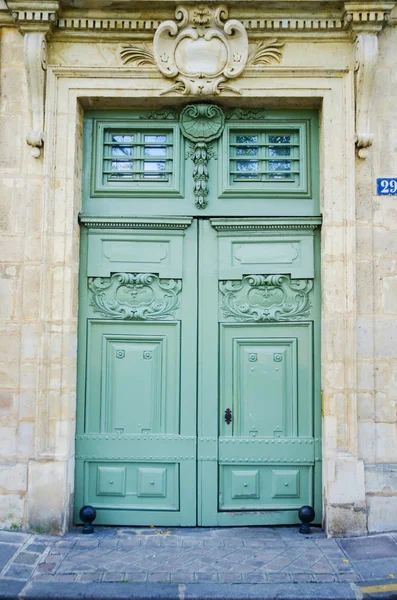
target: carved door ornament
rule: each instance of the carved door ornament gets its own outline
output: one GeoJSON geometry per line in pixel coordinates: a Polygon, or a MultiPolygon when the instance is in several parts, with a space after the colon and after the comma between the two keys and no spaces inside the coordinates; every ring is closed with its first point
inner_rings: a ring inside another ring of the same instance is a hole
{"type": "Polygon", "coordinates": [[[204,209],[207,205],[209,175],[208,168],[208,163],[211,158],[216,158],[216,153],[210,143],[220,137],[223,131],[225,118],[222,109],[215,105],[199,104],[186,106],[181,113],[180,118],[180,125],[183,135],[191,142],[190,149],[187,154],[187,158],[192,158],[194,165],[193,173],[194,185],[195,204],[197,208],[204,209]]]}
{"type": "Polygon", "coordinates": [[[282,55],[280,48],[284,45],[275,39],[259,43],[253,53],[249,55],[248,36],[244,25],[236,19],[228,19],[228,8],[222,5],[215,8],[205,5],[197,7],[177,7],[174,20],[167,20],[160,24],[155,34],[153,44],[153,52],[145,46],[123,45],[120,54],[123,63],[132,62],[137,66],[150,65],[156,66],[166,78],[174,80],[172,85],[159,95],[174,92],[186,95],[219,95],[223,90],[240,94],[240,90],[227,83],[238,77],[247,66],[259,67],[280,61],[282,55]]]}

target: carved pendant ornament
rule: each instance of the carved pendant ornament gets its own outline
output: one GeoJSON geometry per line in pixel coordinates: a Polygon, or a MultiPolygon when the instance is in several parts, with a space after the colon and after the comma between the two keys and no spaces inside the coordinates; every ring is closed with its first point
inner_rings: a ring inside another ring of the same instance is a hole
{"type": "Polygon", "coordinates": [[[250,275],[245,277],[240,281],[220,281],[219,286],[222,297],[221,310],[225,318],[231,318],[239,322],[256,322],[302,320],[310,318],[311,301],[310,294],[313,288],[313,282],[309,280],[292,280],[288,275],[250,275]]]}
{"type": "Polygon", "coordinates": [[[284,45],[274,40],[259,43],[253,53],[249,55],[248,37],[244,25],[236,19],[228,19],[228,9],[223,5],[215,8],[204,6],[186,8],[181,6],[176,9],[175,20],[167,20],[160,24],[155,34],[153,44],[153,52],[145,46],[123,45],[119,55],[124,63],[132,62],[136,66],[155,65],[165,77],[173,80],[172,85],[160,94],[166,94],[172,92],[188,95],[218,95],[224,91],[240,94],[240,90],[229,84],[229,80],[236,79],[247,66],[260,67],[280,61],[282,54],[280,48],[284,45]]]}
{"type": "Polygon", "coordinates": [[[90,278],[88,284],[91,294],[90,304],[95,312],[100,313],[104,318],[134,320],[162,320],[174,318],[179,305],[178,295],[181,291],[182,285],[181,280],[167,279],[160,279],[156,274],[147,274],[117,273],[108,278],[90,278]]]}
{"type": "Polygon", "coordinates": [[[356,96],[356,127],[355,139],[359,157],[363,159],[368,158],[368,149],[373,143],[373,136],[370,123],[372,95],[377,62],[378,48],[378,39],[376,35],[358,35],[356,41],[355,51],[356,57],[355,74],[356,96]]]}
{"type": "Polygon", "coordinates": [[[207,206],[208,186],[209,177],[208,168],[208,163],[211,158],[217,158],[216,153],[209,142],[213,141],[219,137],[223,132],[225,119],[223,111],[217,106],[213,105],[198,104],[186,106],[182,112],[180,118],[180,126],[183,134],[191,143],[190,149],[187,154],[187,158],[192,158],[194,165],[193,172],[195,204],[197,208],[203,209],[207,206]]]}

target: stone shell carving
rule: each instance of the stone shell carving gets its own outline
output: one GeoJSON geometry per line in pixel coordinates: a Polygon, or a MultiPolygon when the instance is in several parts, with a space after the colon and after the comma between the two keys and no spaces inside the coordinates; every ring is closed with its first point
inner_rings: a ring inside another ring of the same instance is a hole
{"type": "Polygon", "coordinates": [[[292,280],[288,275],[250,275],[244,277],[241,282],[232,280],[219,282],[219,287],[222,297],[221,311],[225,318],[230,318],[239,322],[256,322],[301,320],[310,319],[311,300],[310,295],[314,283],[310,280],[292,280]]]}
{"type": "Polygon", "coordinates": [[[224,114],[221,108],[215,105],[205,104],[187,105],[182,112],[180,118],[180,125],[183,135],[191,142],[190,149],[187,153],[186,157],[191,158],[194,164],[193,172],[195,204],[197,208],[202,209],[206,208],[207,204],[207,198],[209,191],[208,185],[209,181],[208,163],[211,158],[217,159],[217,155],[212,146],[209,142],[216,140],[222,133],[224,128],[225,120],[224,114]]]}
{"type": "Polygon", "coordinates": [[[124,63],[130,62],[136,66],[156,66],[165,77],[174,80],[171,86],[160,94],[173,92],[185,95],[218,95],[224,91],[240,94],[240,90],[228,82],[237,78],[247,66],[254,67],[262,67],[280,61],[282,54],[280,48],[284,45],[275,39],[257,44],[253,52],[249,55],[248,35],[242,22],[236,19],[228,19],[228,8],[223,5],[216,7],[203,5],[196,7],[177,7],[174,20],[167,20],[161,23],[155,33],[152,53],[146,45],[133,45],[123,44],[119,55],[124,63]]]}
{"type": "Polygon", "coordinates": [[[180,117],[180,126],[184,136],[193,142],[209,142],[218,138],[221,134],[224,128],[225,117],[221,108],[215,105],[207,104],[196,104],[186,106],[183,110],[180,117]]]}
{"type": "Polygon", "coordinates": [[[160,279],[157,275],[148,273],[116,273],[108,278],[89,278],[88,285],[91,293],[90,304],[95,312],[100,313],[103,317],[112,319],[139,320],[162,320],[174,318],[179,305],[178,295],[181,291],[182,285],[181,280],[167,279],[160,279]]]}

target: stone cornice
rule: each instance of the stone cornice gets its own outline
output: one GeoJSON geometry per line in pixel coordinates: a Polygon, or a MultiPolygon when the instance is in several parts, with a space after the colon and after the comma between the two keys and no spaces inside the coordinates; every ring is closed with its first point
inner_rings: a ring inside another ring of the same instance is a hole
{"type": "Polygon", "coordinates": [[[54,28],[57,23],[59,7],[59,0],[7,0],[8,8],[15,23],[22,33],[37,32],[47,34],[54,28]]]}
{"type": "MultiPolygon", "coordinates": [[[[325,9],[321,6],[321,2],[316,2],[310,11],[306,5],[300,6],[294,2],[289,8],[278,6],[278,1],[263,6],[263,2],[259,2],[257,8],[253,6],[244,9],[233,7],[234,2],[228,1],[230,19],[236,18],[241,21],[250,36],[276,33],[296,37],[308,35],[323,37],[348,37],[353,32],[369,31],[378,33],[386,23],[392,9],[396,2],[341,2],[339,6],[325,9]]],[[[160,5],[157,11],[151,10],[145,19],[145,11],[124,13],[101,12],[78,10],[64,10],[57,24],[57,32],[66,35],[83,37],[100,34],[109,37],[119,36],[124,37],[132,34],[136,36],[150,38],[154,33],[162,21],[173,17],[166,6],[160,5]]]]}
{"type": "MultiPolygon", "coordinates": [[[[76,38],[92,38],[100,36],[106,39],[121,39],[130,36],[150,39],[161,22],[172,17],[177,3],[170,0],[156,0],[155,8],[151,5],[150,11],[146,10],[147,0],[143,3],[125,1],[125,10],[121,11],[119,2],[113,4],[109,0],[105,2],[80,0],[72,3],[67,0],[8,0],[8,12],[4,0],[0,0],[0,25],[10,25],[13,20],[21,30],[35,30],[54,27],[58,36],[76,38]]],[[[275,34],[296,37],[345,38],[362,34],[377,34],[388,21],[390,13],[396,2],[355,1],[325,3],[320,0],[295,1],[287,6],[278,0],[257,1],[253,0],[242,8],[240,2],[228,0],[230,18],[236,18],[242,22],[250,37],[254,38],[264,34],[275,34]]],[[[186,5],[193,4],[187,0],[186,5]]]]}
{"type": "Polygon", "coordinates": [[[389,20],[390,14],[396,3],[395,1],[391,2],[365,2],[359,1],[351,2],[349,1],[344,3],[343,20],[345,26],[354,36],[366,34],[367,35],[377,35],[389,20]]]}

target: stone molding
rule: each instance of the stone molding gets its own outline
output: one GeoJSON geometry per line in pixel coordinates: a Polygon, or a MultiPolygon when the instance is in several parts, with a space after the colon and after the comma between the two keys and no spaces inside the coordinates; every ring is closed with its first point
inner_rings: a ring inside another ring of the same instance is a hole
{"type": "Polygon", "coordinates": [[[368,34],[377,35],[388,21],[392,10],[396,3],[395,1],[389,2],[353,2],[344,2],[343,20],[344,26],[355,36],[361,34],[368,34]]]}
{"type": "MultiPolygon", "coordinates": [[[[313,3],[311,12],[293,3],[286,8],[285,3],[279,7],[277,2],[272,3],[271,7],[264,9],[263,4],[255,7],[255,1],[243,9],[232,0],[228,0],[228,6],[231,19],[239,19],[249,35],[279,33],[290,34],[295,37],[304,34],[314,34],[322,37],[333,36],[338,33],[346,36],[355,31],[378,33],[387,22],[395,2],[346,2],[340,1],[338,6],[324,10],[320,2],[313,3]]],[[[128,10],[122,14],[118,11],[110,8],[106,11],[102,9],[100,15],[95,11],[83,8],[77,9],[71,8],[60,0],[8,0],[8,9],[0,4],[0,25],[10,25],[12,21],[11,12],[15,21],[28,23],[30,21],[52,21],[55,15],[55,27],[57,34],[65,35],[69,37],[107,35],[126,37],[132,33],[149,39],[155,32],[163,20],[172,16],[172,3],[162,3],[156,10],[161,17],[153,18],[153,6],[145,16],[145,6],[140,10],[128,10]],[[61,14],[57,17],[59,3],[63,8],[61,14]]]]}
{"type": "Polygon", "coordinates": [[[43,32],[47,34],[57,23],[60,0],[7,0],[7,5],[11,13],[13,19],[22,33],[35,32],[43,32]]]}

